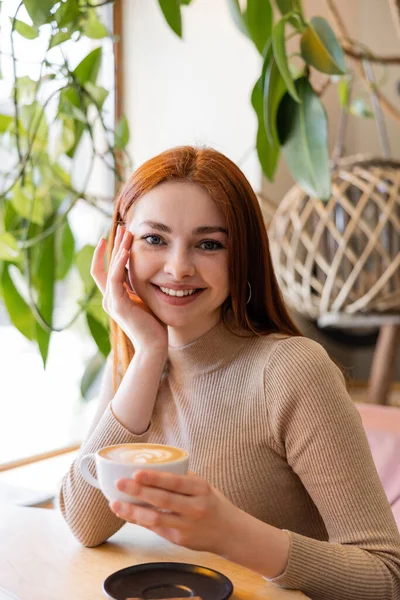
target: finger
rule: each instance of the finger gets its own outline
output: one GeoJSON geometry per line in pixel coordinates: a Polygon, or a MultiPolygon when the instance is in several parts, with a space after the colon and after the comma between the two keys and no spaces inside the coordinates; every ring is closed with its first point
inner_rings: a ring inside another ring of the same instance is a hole
{"type": "Polygon", "coordinates": [[[126,277],[126,271],[125,269],[127,260],[129,256],[129,252],[133,241],[133,236],[131,232],[125,231],[122,238],[119,242],[119,250],[115,253],[112,265],[110,265],[110,273],[114,267],[119,263],[123,256],[127,256],[124,265],[123,263],[124,269],[124,280],[126,277]]]}
{"type": "Polygon", "coordinates": [[[105,271],[104,264],[104,259],[107,246],[107,241],[103,238],[101,238],[98,243],[95,249],[93,256],[90,273],[95,282],[104,296],[107,280],[107,275],[105,271]]]}
{"type": "Polygon", "coordinates": [[[119,224],[116,233],[112,251],[111,256],[109,262],[109,272],[111,269],[114,261],[119,251],[121,242],[123,237],[125,228],[122,224],[119,224]]]}
{"type": "Polygon", "coordinates": [[[134,472],[133,479],[138,483],[167,490],[184,495],[197,496],[206,494],[209,488],[208,483],[203,479],[195,475],[179,475],[157,471],[143,471],[134,472]]]}
{"type": "Polygon", "coordinates": [[[129,521],[133,521],[139,525],[152,529],[153,528],[174,528],[181,529],[185,524],[184,520],[177,515],[169,513],[164,513],[152,508],[137,505],[118,501],[114,501],[109,504],[112,511],[117,514],[123,519],[129,521]]]}
{"type": "Polygon", "coordinates": [[[125,282],[125,265],[128,255],[128,251],[124,248],[120,248],[120,250],[117,254],[115,258],[112,266],[108,274],[107,287],[107,294],[109,294],[112,299],[122,298],[125,294],[125,290],[123,285],[125,282]]]}
{"type": "Polygon", "coordinates": [[[162,509],[190,518],[197,518],[203,516],[199,514],[200,503],[197,496],[193,496],[185,495],[159,488],[141,485],[132,479],[121,479],[117,481],[116,486],[119,490],[131,496],[160,509],[162,509]]]}
{"type": "Polygon", "coordinates": [[[118,244],[118,251],[115,247],[115,252],[113,252],[113,256],[109,271],[112,270],[116,262],[119,258],[121,250],[125,249],[129,251],[132,244],[133,238],[132,233],[123,229],[121,225],[122,237],[118,241],[117,246],[118,244]]]}

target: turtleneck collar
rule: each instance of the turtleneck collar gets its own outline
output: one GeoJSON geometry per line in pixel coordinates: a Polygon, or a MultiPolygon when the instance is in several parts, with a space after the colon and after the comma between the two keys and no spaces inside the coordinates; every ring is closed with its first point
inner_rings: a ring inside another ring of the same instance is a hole
{"type": "Polygon", "coordinates": [[[180,347],[169,347],[168,354],[168,371],[172,377],[177,378],[183,375],[187,375],[196,376],[208,373],[222,367],[232,361],[238,353],[245,345],[248,338],[253,336],[254,333],[235,328],[229,322],[229,329],[221,319],[217,324],[199,338],[188,344],[180,347]]]}

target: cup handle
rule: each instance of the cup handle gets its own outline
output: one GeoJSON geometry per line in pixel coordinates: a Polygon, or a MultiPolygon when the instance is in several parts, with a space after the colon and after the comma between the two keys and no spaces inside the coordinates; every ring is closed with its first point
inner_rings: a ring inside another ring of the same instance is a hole
{"type": "Polygon", "coordinates": [[[96,454],[93,453],[83,456],[80,462],[80,470],[85,480],[91,485],[98,489],[100,489],[99,483],[96,477],[91,474],[88,467],[88,462],[93,459],[93,461],[96,454]]]}

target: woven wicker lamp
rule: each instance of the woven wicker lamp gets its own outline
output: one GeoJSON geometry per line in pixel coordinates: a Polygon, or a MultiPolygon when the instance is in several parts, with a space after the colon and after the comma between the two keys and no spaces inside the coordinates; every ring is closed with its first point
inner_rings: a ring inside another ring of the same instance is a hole
{"type": "Polygon", "coordinates": [[[400,309],[400,163],[386,160],[355,157],[340,162],[332,173],[332,195],[328,203],[309,196],[296,184],[278,206],[269,228],[271,250],[279,283],[287,301],[297,312],[314,319],[325,317],[330,313],[344,313],[351,316],[357,313],[385,313],[400,309]]]}

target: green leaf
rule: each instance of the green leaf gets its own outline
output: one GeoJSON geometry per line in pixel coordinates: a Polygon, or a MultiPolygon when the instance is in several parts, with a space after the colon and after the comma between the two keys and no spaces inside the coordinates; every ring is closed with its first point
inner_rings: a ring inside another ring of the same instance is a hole
{"type": "Polygon", "coordinates": [[[352,103],[349,110],[351,114],[359,117],[368,118],[374,118],[374,114],[369,107],[365,101],[361,98],[356,98],[352,103]]]}
{"type": "Polygon", "coordinates": [[[14,326],[28,339],[32,341],[35,336],[35,319],[30,308],[17,290],[9,273],[9,266],[5,264],[2,271],[1,280],[2,297],[11,321],[14,326]]]}
{"type": "Polygon", "coordinates": [[[90,274],[91,265],[95,248],[94,246],[90,245],[85,245],[75,256],[75,261],[79,274],[84,285],[85,293],[88,294],[93,287],[94,281],[90,274]]]}
{"type": "Polygon", "coordinates": [[[26,132],[29,132],[30,137],[36,136],[33,146],[34,150],[43,150],[47,148],[48,142],[48,128],[45,113],[43,107],[36,101],[31,104],[22,106],[20,113],[21,113],[21,122],[26,132]]]}
{"type": "Polygon", "coordinates": [[[13,122],[13,117],[8,115],[1,114],[0,117],[0,134],[1,134],[5,133],[8,129],[8,128],[13,122]]]}
{"type": "MultiPolygon", "coordinates": [[[[63,89],[60,94],[59,106],[58,111],[74,118],[78,121],[75,127],[75,142],[72,148],[67,152],[67,156],[71,158],[74,156],[84,131],[87,126],[87,121],[82,109],[82,103],[75,89],[69,87],[63,89]],[[76,108],[71,108],[71,105],[76,108]]],[[[95,49],[84,58],[74,70],[74,75],[81,85],[83,86],[89,82],[95,84],[96,82],[102,58],[102,47],[95,49]]]]}
{"type": "MultiPolygon", "coordinates": [[[[41,251],[41,244],[35,244],[24,252],[24,265],[25,269],[29,269],[30,280],[32,291],[32,296],[36,298],[34,288],[36,288],[38,281],[37,272],[39,264],[39,259],[41,251]]],[[[29,240],[35,237],[43,232],[45,226],[40,226],[30,222],[28,226],[25,223],[24,231],[24,238],[26,235],[26,226],[27,228],[27,239],[29,240]]]]}
{"type": "MultiPolygon", "coordinates": [[[[34,26],[29,25],[22,21],[15,19],[14,29],[22,36],[27,39],[33,40],[37,38],[39,34],[38,28],[34,26]]],[[[14,19],[10,17],[11,24],[14,20],[14,19]]]]}
{"type": "Polygon", "coordinates": [[[65,171],[61,166],[61,165],[57,163],[53,163],[55,164],[52,164],[52,169],[55,176],[62,182],[67,186],[71,186],[71,178],[70,174],[65,171]]]}
{"type": "Polygon", "coordinates": [[[114,144],[116,149],[124,149],[129,141],[129,128],[127,120],[125,116],[122,116],[117,125],[115,131],[115,142],[114,144]]]}
{"type": "Polygon", "coordinates": [[[49,21],[51,17],[51,12],[50,12],[57,0],[24,0],[24,4],[27,11],[30,17],[35,25],[39,26],[49,21]]]}
{"type": "Polygon", "coordinates": [[[87,304],[86,307],[86,312],[94,317],[98,322],[102,324],[104,328],[108,330],[109,326],[109,318],[107,314],[104,310],[102,304],[103,298],[101,293],[94,284],[95,291],[93,296],[87,304]]]}
{"type": "Polygon", "coordinates": [[[290,95],[286,93],[279,106],[277,123],[282,152],[291,174],[305,191],[311,196],[327,200],[331,195],[331,177],[329,164],[328,141],[328,126],[325,110],[319,98],[306,78],[301,78],[295,83],[301,102],[296,103],[290,95]]]}
{"type": "MultiPolygon", "coordinates": [[[[85,293],[86,295],[93,294],[86,306],[86,313],[89,314],[107,330],[109,325],[109,318],[102,306],[102,294],[97,288],[92,277],[91,277],[90,272],[95,246],[85,245],[75,256],[75,263],[82,281],[83,281],[85,293]]],[[[82,301],[79,305],[83,306],[82,301]]]]}
{"type": "Polygon", "coordinates": [[[321,72],[329,74],[344,74],[346,70],[344,55],[342,48],[338,42],[335,35],[328,22],[323,17],[313,17],[303,33],[301,40],[301,53],[304,60],[310,65],[316,68],[321,72]]]}
{"type": "Polygon", "coordinates": [[[109,93],[104,87],[96,85],[89,81],[83,85],[85,89],[89,94],[99,108],[101,109],[109,93]]]}
{"type": "Polygon", "coordinates": [[[259,52],[262,54],[267,43],[271,36],[273,19],[272,8],[269,0],[248,0],[246,13],[247,17],[247,25],[251,38],[255,44],[259,52]]]}
{"type": "Polygon", "coordinates": [[[0,218],[0,235],[6,231],[17,231],[21,229],[22,224],[20,215],[16,212],[12,206],[10,201],[6,198],[4,202],[3,207],[0,206],[0,216],[3,220],[3,223],[0,218]]]}
{"type": "Polygon", "coordinates": [[[57,280],[61,280],[65,278],[71,267],[74,261],[75,249],[75,240],[67,219],[64,224],[56,231],[55,249],[56,261],[56,269],[55,276],[57,280]]]}
{"type": "Polygon", "coordinates": [[[296,102],[300,102],[300,99],[297,94],[290,72],[286,50],[285,33],[285,28],[286,22],[290,15],[285,15],[276,25],[273,30],[272,36],[273,50],[275,59],[278,67],[287,89],[296,102]]]}
{"type": "Polygon", "coordinates": [[[67,32],[60,31],[52,35],[50,42],[49,49],[50,49],[62,43],[71,39],[71,34],[68,30],[67,32]]]}
{"type": "Polygon", "coordinates": [[[89,329],[94,340],[100,351],[104,357],[107,357],[111,350],[111,346],[110,342],[109,333],[107,329],[89,313],[87,313],[87,321],[89,329]]]}
{"type": "Polygon", "coordinates": [[[275,1],[280,12],[283,16],[291,12],[296,12],[303,16],[303,12],[301,4],[301,0],[275,0],[275,1]]]}
{"type": "Polygon", "coordinates": [[[34,223],[41,225],[44,223],[45,209],[43,198],[38,195],[32,184],[26,183],[23,187],[20,180],[12,189],[10,193],[11,197],[11,203],[16,212],[25,218],[34,223]]]}
{"type": "Polygon", "coordinates": [[[75,142],[75,128],[74,119],[66,117],[62,119],[62,129],[61,134],[57,142],[55,151],[55,155],[58,156],[61,154],[67,153],[73,146],[75,142]]]}
{"type": "Polygon", "coordinates": [[[35,101],[36,90],[38,82],[33,80],[28,76],[24,76],[16,79],[16,84],[18,95],[18,99],[19,103],[24,104],[31,104],[35,101]]]}
{"type": "Polygon", "coordinates": [[[21,253],[16,239],[9,232],[5,232],[0,235],[0,260],[10,262],[19,262],[22,258],[21,253]]]}
{"type": "Polygon", "coordinates": [[[86,114],[79,108],[72,104],[69,107],[69,111],[64,111],[76,120],[86,125],[88,121],[86,114]]]}
{"type": "Polygon", "coordinates": [[[350,95],[350,90],[349,81],[345,78],[341,78],[339,82],[338,83],[338,91],[339,99],[341,106],[346,107],[348,106],[349,99],[350,95]]]}
{"type": "Polygon", "coordinates": [[[73,73],[76,78],[82,86],[89,81],[95,83],[97,79],[98,74],[102,59],[102,48],[100,47],[94,50],[87,55],[78,65],[74,70],[73,73]]]}
{"type": "Polygon", "coordinates": [[[263,95],[264,97],[264,117],[265,127],[269,143],[279,146],[279,139],[276,126],[276,121],[279,105],[286,91],[286,86],[278,68],[271,48],[267,54],[264,64],[265,71],[263,95]]]}
{"type": "MultiPolygon", "coordinates": [[[[79,144],[84,131],[87,126],[82,121],[82,117],[83,113],[77,107],[73,107],[77,110],[72,109],[72,107],[65,104],[62,104],[59,109],[64,118],[68,116],[73,120],[74,126],[74,134],[75,140],[73,146],[66,151],[66,155],[71,158],[74,156],[79,144]],[[72,116],[76,114],[76,111],[78,111],[79,119],[74,120],[72,116]]],[[[63,102],[61,99],[60,97],[60,101],[63,102]]]]}
{"type": "Polygon", "coordinates": [[[258,157],[263,171],[267,178],[272,181],[277,167],[280,150],[278,144],[270,143],[266,134],[264,119],[263,84],[263,74],[256,83],[252,91],[251,100],[252,105],[257,115],[258,123],[258,127],[256,145],[258,157]]]}
{"type": "Polygon", "coordinates": [[[182,28],[181,9],[180,4],[178,0],[158,0],[161,9],[168,24],[173,31],[180,37],[182,37],[182,28]]]}
{"type": "Polygon", "coordinates": [[[104,24],[99,20],[95,9],[89,9],[87,13],[88,17],[83,32],[88,38],[95,39],[101,39],[108,36],[108,31],[104,24]]]}
{"type": "MultiPolygon", "coordinates": [[[[37,288],[38,298],[37,303],[40,314],[47,323],[51,325],[53,320],[54,297],[55,281],[55,236],[52,234],[42,240],[38,259],[37,278],[37,288]]],[[[39,323],[36,323],[36,337],[43,362],[44,368],[46,365],[51,334],[52,333],[42,328],[39,323]]],[[[46,221],[46,227],[51,226],[52,220],[46,221]]]]}
{"type": "Polygon", "coordinates": [[[90,400],[94,397],[95,391],[93,390],[97,389],[101,379],[101,375],[106,362],[104,357],[101,352],[97,352],[89,361],[87,365],[81,381],[80,389],[82,397],[86,402],[90,400]]]}
{"type": "Polygon", "coordinates": [[[238,0],[227,0],[229,9],[232,17],[236,25],[241,32],[247,36],[250,36],[246,20],[246,16],[242,13],[239,2],[238,0]]]}
{"type": "Polygon", "coordinates": [[[302,10],[301,0],[275,0],[279,10],[283,16],[288,16],[288,21],[297,31],[302,32],[305,26],[304,19],[303,8],[302,10]]]}
{"type": "Polygon", "coordinates": [[[78,1],[74,0],[68,0],[61,3],[59,7],[55,13],[54,12],[54,17],[59,29],[68,28],[70,36],[72,33],[79,24],[79,20],[82,14],[78,1]]]}

